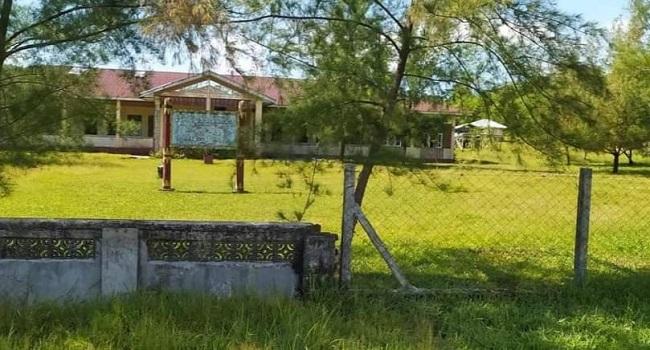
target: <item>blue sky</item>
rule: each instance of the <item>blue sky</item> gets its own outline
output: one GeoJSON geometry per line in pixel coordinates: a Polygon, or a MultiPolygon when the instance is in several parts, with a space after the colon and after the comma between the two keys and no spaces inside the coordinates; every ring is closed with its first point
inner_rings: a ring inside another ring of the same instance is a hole
{"type": "Polygon", "coordinates": [[[582,14],[584,19],[600,23],[603,27],[610,28],[612,23],[619,17],[624,14],[628,6],[628,0],[557,0],[558,7],[564,11],[569,13],[582,14]]]}

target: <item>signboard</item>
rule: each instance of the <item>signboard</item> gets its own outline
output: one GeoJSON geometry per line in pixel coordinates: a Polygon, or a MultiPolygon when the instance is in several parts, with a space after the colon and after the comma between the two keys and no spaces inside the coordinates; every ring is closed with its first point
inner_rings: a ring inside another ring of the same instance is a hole
{"type": "Polygon", "coordinates": [[[172,130],[171,141],[172,146],[206,148],[235,148],[237,144],[237,130],[238,122],[237,113],[233,112],[219,111],[212,112],[182,111],[173,111],[171,119],[172,130]]]}

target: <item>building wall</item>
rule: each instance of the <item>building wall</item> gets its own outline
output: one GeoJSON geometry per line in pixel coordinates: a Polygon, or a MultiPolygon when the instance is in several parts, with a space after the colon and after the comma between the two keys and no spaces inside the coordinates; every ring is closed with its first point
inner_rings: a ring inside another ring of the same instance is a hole
{"type": "Polygon", "coordinates": [[[120,105],[119,122],[128,120],[128,116],[140,116],[142,121],[139,135],[134,136],[137,137],[153,137],[155,132],[154,131],[153,124],[151,124],[151,134],[148,133],[149,124],[154,122],[155,107],[153,102],[141,102],[121,101],[120,105]]]}
{"type": "MultiPolygon", "coordinates": [[[[120,101],[117,116],[119,113],[119,121],[128,120],[128,115],[141,116],[142,122],[139,135],[134,137],[101,137],[91,136],[85,138],[90,145],[103,150],[113,148],[131,152],[137,149],[142,149],[144,154],[160,148],[161,130],[161,116],[155,116],[156,109],[154,101],[120,101]],[[148,137],[149,123],[151,123],[152,137],[148,137]]],[[[336,157],[340,155],[340,147],[336,145],[326,146],[304,143],[262,143],[257,139],[250,141],[256,143],[256,153],[261,156],[313,156],[336,157]]],[[[443,143],[442,148],[406,147],[405,157],[427,161],[440,161],[444,162],[453,161],[454,155],[453,124],[445,124],[443,131],[443,143]]],[[[176,98],[171,101],[174,110],[206,110],[206,100],[199,98],[176,98]]],[[[211,106],[229,110],[237,110],[237,100],[223,100],[211,99],[211,106]]],[[[360,145],[348,145],[345,154],[362,156],[367,153],[367,147],[360,145]]],[[[250,127],[256,131],[254,118],[250,118],[250,127]]],[[[162,112],[162,102],[159,110],[162,112]]]]}

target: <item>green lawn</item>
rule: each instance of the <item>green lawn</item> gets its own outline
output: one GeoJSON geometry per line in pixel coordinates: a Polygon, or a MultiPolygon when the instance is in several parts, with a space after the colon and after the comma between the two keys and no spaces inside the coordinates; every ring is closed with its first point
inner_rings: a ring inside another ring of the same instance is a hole
{"type": "MultiPolygon", "coordinates": [[[[361,230],[356,232],[353,263],[355,292],[340,296],[330,292],[301,301],[220,300],[206,297],[141,294],[124,299],[76,305],[0,309],[0,348],[233,348],[237,349],[292,348],[650,348],[650,299],[650,169],[647,159],[638,158],[642,165],[625,168],[621,176],[608,174],[608,157],[576,154],[574,167],[548,167],[542,159],[527,152],[459,151],[459,165],[407,168],[379,167],[371,181],[363,207],[413,283],[421,287],[507,289],[509,294],[468,296],[455,294],[424,297],[402,297],[385,292],[396,285],[361,230]],[[570,286],[575,218],[577,168],[581,162],[595,168],[590,248],[590,285],[581,292],[570,286]]],[[[65,155],[52,164],[32,169],[7,169],[13,192],[0,199],[0,216],[49,217],[276,221],[303,210],[308,195],[313,163],[260,160],[246,163],[246,194],[232,194],[233,160],[223,160],[207,166],[196,160],[174,159],[173,180],[175,192],[160,192],[155,170],[159,160],[100,154],[65,155]]],[[[320,190],[313,205],[306,212],[304,220],[321,224],[325,231],[340,232],[342,174],[339,162],[320,161],[314,179],[320,190]]]]}

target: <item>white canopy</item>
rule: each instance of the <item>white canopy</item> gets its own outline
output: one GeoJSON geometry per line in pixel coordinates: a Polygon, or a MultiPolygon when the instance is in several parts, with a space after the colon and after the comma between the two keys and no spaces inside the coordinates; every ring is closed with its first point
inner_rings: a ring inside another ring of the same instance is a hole
{"type": "Polygon", "coordinates": [[[469,125],[470,126],[482,129],[507,129],[507,126],[504,125],[489,119],[482,119],[475,121],[468,124],[462,124],[455,127],[457,129],[459,129],[469,125]]]}

